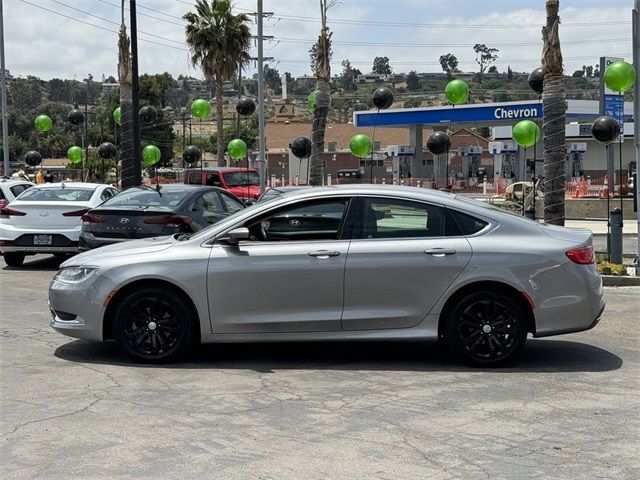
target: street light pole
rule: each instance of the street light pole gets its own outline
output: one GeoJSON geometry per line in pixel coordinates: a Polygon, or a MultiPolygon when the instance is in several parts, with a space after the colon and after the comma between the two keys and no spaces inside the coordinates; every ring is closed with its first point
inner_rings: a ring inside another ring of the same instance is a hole
{"type": "MultiPolygon", "coordinates": [[[[637,208],[637,243],[638,249],[635,272],[636,276],[640,276],[640,185],[639,187],[640,171],[640,75],[637,74],[634,86],[634,102],[633,106],[634,128],[635,157],[636,161],[636,180],[634,186],[635,190],[635,200],[637,208]]],[[[632,37],[633,51],[633,63],[637,73],[640,68],[640,0],[635,0],[635,5],[632,14],[633,33],[632,37]]]]}
{"type": "Polygon", "coordinates": [[[11,174],[10,167],[9,148],[8,125],[7,95],[6,90],[5,58],[4,47],[4,35],[3,12],[3,2],[0,0],[0,61],[1,77],[0,82],[1,98],[2,120],[3,155],[4,175],[9,177],[11,174]]]}
{"type": "Polygon", "coordinates": [[[132,83],[132,121],[133,149],[134,185],[141,185],[141,165],[139,111],[139,88],[138,65],[137,31],[136,4],[135,0],[130,0],[131,44],[132,83]]]}

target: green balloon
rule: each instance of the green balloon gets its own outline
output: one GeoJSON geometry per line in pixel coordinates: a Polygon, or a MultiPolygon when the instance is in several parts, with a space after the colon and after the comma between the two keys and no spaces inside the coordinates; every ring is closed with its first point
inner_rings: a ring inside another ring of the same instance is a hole
{"type": "Polygon", "coordinates": [[[114,111],[113,114],[113,118],[116,124],[121,125],[121,107],[117,107],[114,111]]]}
{"type": "Polygon", "coordinates": [[[624,92],[634,85],[636,77],[634,66],[624,61],[616,61],[608,66],[605,71],[604,78],[605,83],[611,90],[619,92],[624,92]]]}
{"type": "Polygon", "coordinates": [[[45,132],[51,129],[52,127],[52,121],[50,117],[46,115],[40,115],[36,117],[35,122],[36,129],[41,132],[45,132]]]}
{"type": "Polygon", "coordinates": [[[160,160],[161,156],[161,151],[157,146],[153,145],[147,145],[142,151],[142,159],[147,165],[152,166],[156,164],[160,160]]]}
{"type": "Polygon", "coordinates": [[[315,91],[313,91],[308,95],[307,100],[307,108],[308,110],[313,112],[315,108],[316,103],[315,102],[315,91]]]}
{"type": "Polygon", "coordinates": [[[512,134],[512,138],[521,146],[526,148],[534,145],[540,139],[540,130],[537,124],[530,120],[524,120],[519,122],[513,127],[512,134]]]}
{"type": "Polygon", "coordinates": [[[468,85],[464,81],[456,79],[451,81],[446,85],[445,90],[445,95],[449,102],[454,105],[458,105],[466,103],[469,94],[469,90],[468,85]]]}
{"type": "Polygon", "coordinates": [[[245,142],[241,139],[234,139],[229,142],[227,149],[231,158],[236,159],[240,159],[245,157],[247,153],[247,146],[245,142]]]}
{"type": "Polygon", "coordinates": [[[71,163],[76,164],[81,163],[83,159],[84,155],[84,152],[81,147],[77,146],[73,146],[68,149],[67,156],[71,163]]]}
{"type": "Polygon", "coordinates": [[[207,100],[203,99],[197,99],[192,102],[191,107],[191,111],[193,116],[199,118],[204,118],[209,116],[211,109],[211,105],[207,100]]]}
{"type": "Polygon", "coordinates": [[[363,158],[369,156],[373,148],[372,140],[366,135],[362,134],[358,134],[353,136],[350,143],[350,149],[353,154],[357,157],[363,158]]]}

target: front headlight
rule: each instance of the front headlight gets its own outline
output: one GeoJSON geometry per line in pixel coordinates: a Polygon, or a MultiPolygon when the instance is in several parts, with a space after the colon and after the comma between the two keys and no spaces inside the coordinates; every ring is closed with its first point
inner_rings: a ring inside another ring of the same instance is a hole
{"type": "Polygon", "coordinates": [[[54,280],[65,283],[78,283],[83,281],[90,277],[94,272],[98,270],[98,267],[92,266],[75,266],[73,267],[67,267],[62,269],[55,275],[54,280]]]}

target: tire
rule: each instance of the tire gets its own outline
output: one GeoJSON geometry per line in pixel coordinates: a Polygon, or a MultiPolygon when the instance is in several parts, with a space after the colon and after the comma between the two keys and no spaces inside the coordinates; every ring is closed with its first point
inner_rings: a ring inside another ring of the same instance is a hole
{"type": "Polygon", "coordinates": [[[527,317],[522,307],[510,297],[502,293],[490,291],[482,291],[472,293],[460,301],[451,311],[446,321],[446,329],[445,336],[447,344],[455,356],[467,363],[477,366],[497,366],[508,362],[514,358],[524,345],[527,337],[527,317]]]}
{"type": "Polygon", "coordinates": [[[23,263],[25,258],[25,254],[21,253],[13,252],[7,252],[3,254],[4,260],[7,266],[14,267],[20,267],[23,263]]]}
{"type": "Polygon", "coordinates": [[[161,288],[144,288],[131,293],[121,300],[115,311],[113,329],[115,341],[121,349],[138,361],[148,363],[165,363],[174,361],[184,355],[195,339],[194,324],[194,318],[185,300],[179,295],[161,288]]]}

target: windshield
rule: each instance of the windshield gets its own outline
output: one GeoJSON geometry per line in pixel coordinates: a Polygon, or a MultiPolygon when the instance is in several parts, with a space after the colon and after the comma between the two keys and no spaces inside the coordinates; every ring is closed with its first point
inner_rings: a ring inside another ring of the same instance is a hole
{"type": "Polygon", "coordinates": [[[238,171],[236,172],[229,172],[223,174],[225,182],[228,186],[232,187],[236,186],[259,185],[259,177],[256,171],[238,171]]]}
{"type": "Polygon", "coordinates": [[[57,202],[64,201],[75,201],[84,202],[89,201],[93,194],[95,189],[82,188],[67,186],[63,187],[57,187],[43,188],[33,187],[24,191],[18,198],[20,201],[53,201],[57,202]]]}
{"type": "Polygon", "coordinates": [[[108,207],[124,206],[128,207],[149,206],[165,206],[170,207],[175,206],[193,189],[186,189],[166,191],[160,188],[160,192],[153,188],[143,189],[133,188],[124,191],[109,199],[100,206],[101,208],[108,207]]]}

